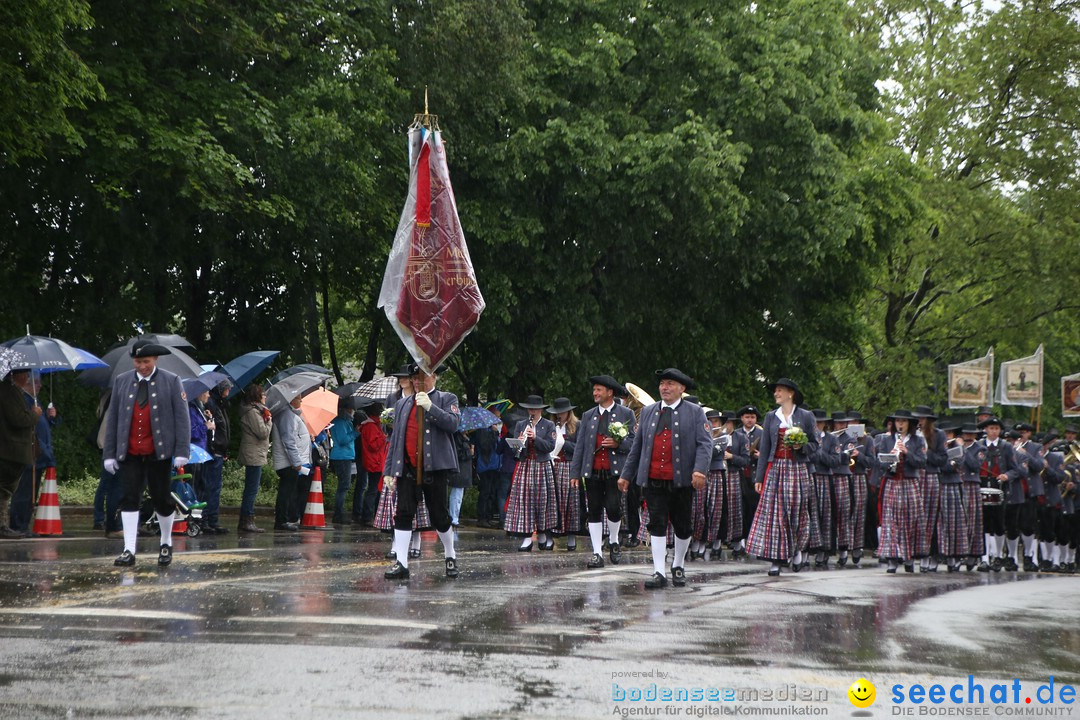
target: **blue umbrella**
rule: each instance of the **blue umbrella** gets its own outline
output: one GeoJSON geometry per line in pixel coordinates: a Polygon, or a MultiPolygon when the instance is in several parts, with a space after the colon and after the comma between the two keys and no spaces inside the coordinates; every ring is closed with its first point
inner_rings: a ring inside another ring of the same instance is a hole
{"type": "Polygon", "coordinates": [[[482,428],[487,428],[500,422],[499,418],[489,411],[483,408],[477,407],[462,407],[459,431],[466,432],[482,428]]]}
{"type": "Polygon", "coordinates": [[[182,383],[185,391],[190,399],[197,397],[202,394],[211,390],[223,381],[228,380],[228,378],[225,374],[218,372],[207,372],[193,378],[183,378],[182,383]]]}
{"type": "Polygon", "coordinates": [[[208,451],[195,444],[190,445],[188,465],[193,465],[200,464],[211,461],[212,458],[208,451]]]}
{"type": "Polygon", "coordinates": [[[247,353],[231,360],[222,367],[225,373],[231,378],[238,389],[242,390],[269,366],[281,351],[271,350],[261,350],[247,353]]]}
{"type": "Polygon", "coordinates": [[[26,335],[27,336],[6,341],[3,346],[12,348],[26,358],[23,367],[35,370],[42,374],[61,371],[82,370],[107,367],[107,363],[87,351],[72,346],[60,340],[49,337],[26,335]]]}

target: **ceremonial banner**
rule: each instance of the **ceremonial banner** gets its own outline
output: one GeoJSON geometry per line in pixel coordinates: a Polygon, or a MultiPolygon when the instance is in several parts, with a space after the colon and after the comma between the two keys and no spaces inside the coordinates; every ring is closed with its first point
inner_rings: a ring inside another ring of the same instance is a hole
{"type": "Polygon", "coordinates": [[[950,409],[974,409],[980,406],[992,404],[993,375],[992,375],[994,360],[993,348],[990,348],[986,356],[969,361],[948,366],[948,405],[950,409]]]}
{"type": "Polygon", "coordinates": [[[1001,363],[998,382],[997,402],[1004,405],[1036,407],[1042,404],[1043,346],[1041,344],[1034,354],[1028,357],[1001,363]]]}
{"type": "Polygon", "coordinates": [[[414,125],[409,131],[410,181],[408,194],[388,260],[378,303],[417,364],[430,374],[447,358],[475,326],[485,306],[475,275],[458,217],[440,131],[414,125]]]}
{"type": "Polygon", "coordinates": [[[1080,373],[1068,376],[1061,377],[1062,412],[1063,417],[1080,417],[1080,373]]]}

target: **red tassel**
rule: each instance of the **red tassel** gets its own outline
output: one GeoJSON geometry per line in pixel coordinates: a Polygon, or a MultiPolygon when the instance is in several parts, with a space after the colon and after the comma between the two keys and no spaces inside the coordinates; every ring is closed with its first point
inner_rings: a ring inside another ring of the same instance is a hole
{"type": "Polygon", "coordinates": [[[416,201],[416,226],[425,228],[431,225],[431,198],[430,175],[430,144],[425,140],[418,159],[417,176],[416,201]]]}

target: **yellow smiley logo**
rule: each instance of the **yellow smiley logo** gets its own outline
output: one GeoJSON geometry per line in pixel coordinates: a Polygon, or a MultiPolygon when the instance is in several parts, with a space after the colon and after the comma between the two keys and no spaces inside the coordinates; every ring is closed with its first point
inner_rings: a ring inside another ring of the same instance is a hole
{"type": "Polygon", "coordinates": [[[873,704],[876,697],[876,689],[874,685],[864,678],[860,678],[851,685],[848,690],[848,697],[853,706],[860,708],[866,708],[873,704]]]}

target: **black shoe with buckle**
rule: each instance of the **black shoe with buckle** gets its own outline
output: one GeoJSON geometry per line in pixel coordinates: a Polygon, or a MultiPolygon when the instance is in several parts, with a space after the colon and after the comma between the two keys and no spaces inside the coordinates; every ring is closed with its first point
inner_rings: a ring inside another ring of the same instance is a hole
{"type": "Polygon", "coordinates": [[[645,581],[644,586],[647,589],[658,589],[666,587],[667,583],[667,578],[659,572],[655,572],[651,578],[645,581]]]}
{"type": "Polygon", "coordinates": [[[459,572],[456,561],[456,558],[448,558],[445,560],[446,570],[446,576],[450,578],[456,578],[459,574],[459,572]]]}
{"type": "Polygon", "coordinates": [[[682,587],[686,585],[685,572],[684,568],[680,567],[673,567],[671,571],[672,575],[671,581],[673,586],[678,587],[682,587]]]}
{"type": "Polygon", "coordinates": [[[411,548],[408,553],[408,557],[411,559],[416,559],[421,557],[421,549],[413,549],[411,548]]]}
{"type": "Polygon", "coordinates": [[[386,579],[409,579],[409,569],[401,564],[400,562],[395,562],[393,566],[383,574],[386,579]]]}
{"type": "Polygon", "coordinates": [[[172,549],[171,545],[162,544],[159,549],[158,564],[160,566],[168,566],[172,560],[172,549]]]}
{"type": "Polygon", "coordinates": [[[391,549],[383,556],[387,559],[396,560],[397,558],[396,551],[392,549],[391,549]]]}
{"type": "Polygon", "coordinates": [[[594,553],[590,559],[587,564],[587,568],[592,569],[603,568],[605,563],[603,557],[599,554],[594,553]]]}
{"type": "Polygon", "coordinates": [[[136,561],[135,555],[126,549],[114,561],[114,565],[117,566],[127,567],[134,566],[136,561]]]}
{"type": "Polygon", "coordinates": [[[609,557],[612,564],[615,565],[619,564],[621,560],[621,555],[622,553],[621,548],[618,543],[614,543],[610,545],[609,557]]]}

